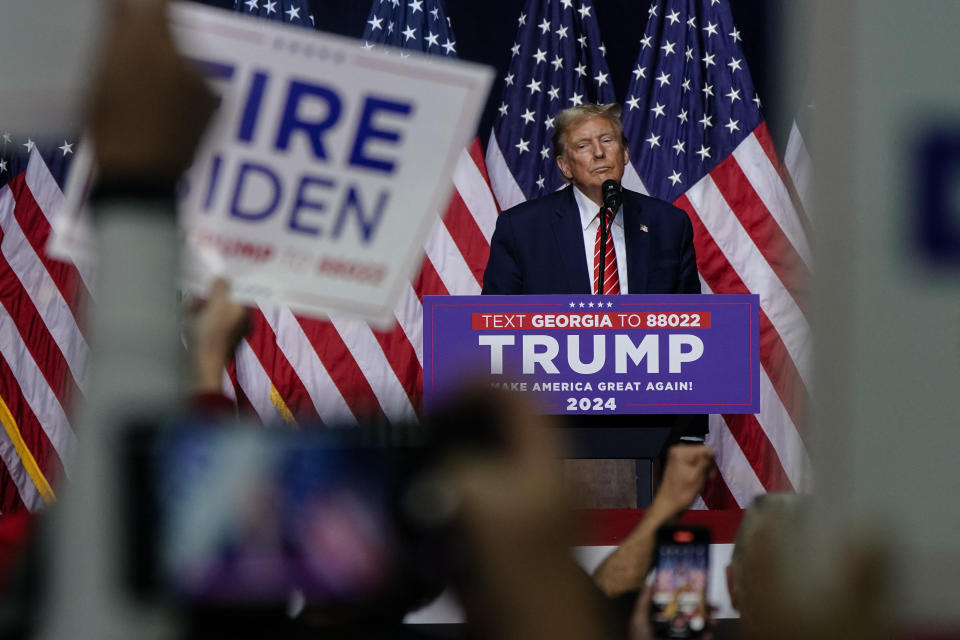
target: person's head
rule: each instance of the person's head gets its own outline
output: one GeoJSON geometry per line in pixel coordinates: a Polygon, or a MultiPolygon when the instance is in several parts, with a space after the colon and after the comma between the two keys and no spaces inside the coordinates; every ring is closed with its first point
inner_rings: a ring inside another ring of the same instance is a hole
{"type": "Polygon", "coordinates": [[[557,164],[565,178],[571,182],[587,195],[599,201],[600,187],[607,180],[613,179],[619,182],[622,178],[625,166],[629,158],[620,118],[621,106],[612,102],[606,105],[586,104],[565,109],[557,114],[554,125],[553,148],[557,164]]]}
{"type": "Polygon", "coordinates": [[[808,512],[808,498],[796,494],[770,493],[757,497],[746,510],[735,540],[731,561],[726,570],[727,585],[732,606],[741,614],[741,637],[746,638],[765,638],[779,623],[781,615],[789,605],[787,585],[788,576],[784,566],[784,561],[808,512]]]}

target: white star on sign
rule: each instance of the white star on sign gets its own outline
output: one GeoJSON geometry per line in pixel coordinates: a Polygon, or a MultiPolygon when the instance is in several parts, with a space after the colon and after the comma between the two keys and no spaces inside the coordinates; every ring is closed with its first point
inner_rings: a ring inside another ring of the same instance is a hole
{"type": "Polygon", "coordinates": [[[606,83],[607,81],[607,74],[600,72],[597,77],[596,75],[594,78],[597,82],[598,86],[599,87],[606,83]]]}
{"type": "Polygon", "coordinates": [[[590,11],[591,7],[585,4],[578,10],[581,15],[582,20],[590,16],[590,11]]]}
{"type": "Polygon", "coordinates": [[[405,37],[405,42],[415,38],[415,28],[409,27],[402,32],[405,37]]]}
{"type": "Polygon", "coordinates": [[[661,136],[656,136],[651,132],[650,136],[644,141],[649,144],[651,148],[661,146],[659,141],[661,136]]]}
{"type": "Polygon", "coordinates": [[[538,28],[540,28],[543,35],[549,32],[551,24],[545,17],[539,26],[538,24],[538,28]]]}
{"type": "Polygon", "coordinates": [[[709,36],[717,35],[717,25],[711,22],[703,29],[709,36]]]}
{"type": "Polygon", "coordinates": [[[670,84],[669,79],[671,74],[666,74],[665,72],[661,72],[660,76],[655,79],[660,82],[660,86],[668,85],[670,84]]]}
{"type": "Polygon", "coordinates": [[[375,31],[382,28],[381,26],[383,19],[375,16],[367,23],[371,25],[371,31],[375,31]]]}
{"type": "Polygon", "coordinates": [[[729,62],[727,66],[731,68],[731,74],[735,71],[740,71],[741,69],[740,65],[742,61],[741,59],[732,58],[730,64],[729,62]]]}
{"type": "Polygon", "coordinates": [[[519,142],[515,147],[518,149],[520,154],[529,151],[529,141],[526,141],[521,138],[519,142]]]}
{"type": "Polygon", "coordinates": [[[530,91],[531,95],[537,92],[541,92],[540,85],[540,81],[532,79],[530,83],[525,87],[531,90],[530,91]]]}
{"type": "Polygon", "coordinates": [[[580,302],[579,305],[580,308],[582,308],[586,305],[585,304],[584,302],[580,302]]]}
{"type": "Polygon", "coordinates": [[[64,157],[65,156],[73,153],[73,144],[69,143],[65,140],[63,145],[57,148],[62,151],[64,157]]]}
{"type": "Polygon", "coordinates": [[[551,100],[559,99],[559,88],[554,86],[551,86],[550,90],[548,92],[548,96],[549,94],[551,100]]]}
{"type": "Polygon", "coordinates": [[[594,307],[594,303],[593,302],[589,302],[588,305],[589,308],[593,308],[594,307]]]}
{"type": "Polygon", "coordinates": [[[554,67],[555,71],[561,69],[563,66],[563,59],[558,55],[556,55],[554,59],[551,63],[554,67]]]}
{"type": "Polygon", "coordinates": [[[674,171],[668,178],[671,182],[673,187],[677,185],[677,184],[682,182],[681,178],[682,174],[678,171],[674,171]]]}
{"type": "Polygon", "coordinates": [[[685,151],[685,142],[678,139],[676,143],[672,148],[675,150],[677,155],[685,151]]]}
{"type": "Polygon", "coordinates": [[[662,105],[658,102],[654,107],[649,110],[657,115],[654,117],[660,117],[665,115],[664,110],[666,105],[662,105]]]}
{"type": "Polygon", "coordinates": [[[521,116],[526,123],[532,123],[535,119],[535,113],[528,109],[521,116]]]}
{"type": "Polygon", "coordinates": [[[546,61],[546,52],[538,48],[536,52],[532,57],[535,59],[537,64],[541,63],[546,61]]]}
{"type": "Polygon", "coordinates": [[[670,55],[674,53],[675,43],[666,40],[665,44],[661,48],[664,52],[664,56],[670,55]]]}
{"type": "Polygon", "coordinates": [[[439,46],[438,37],[439,34],[434,34],[429,32],[425,40],[428,48],[432,46],[439,46]]]}
{"type": "Polygon", "coordinates": [[[292,21],[296,18],[299,18],[299,7],[292,7],[285,13],[289,16],[289,20],[292,21]]]}
{"type": "Polygon", "coordinates": [[[675,10],[666,16],[666,18],[671,21],[671,25],[679,22],[679,13],[675,10]]]}
{"type": "Polygon", "coordinates": [[[627,106],[628,105],[631,111],[639,107],[639,100],[636,96],[632,96],[627,102],[627,106]]]}
{"type": "Polygon", "coordinates": [[[739,129],[739,125],[738,127],[739,120],[735,120],[731,117],[728,123],[724,126],[728,129],[730,134],[732,134],[739,129]]]}
{"type": "Polygon", "coordinates": [[[701,156],[701,162],[705,159],[710,157],[710,152],[709,154],[710,147],[706,147],[702,144],[701,147],[696,153],[701,156]]]}
{"type": "Polygon", "coordinates": [[[455,41],[451,41],[448,37],[446,41],[442,46],[446,51],[447,54],[454,53],[455,51],[455,41]]]}
{"type": "Polygon", "coordinates": [[[641,77],[644,78],[646,77],[646,68],[639,65],[632,72],[635,76],[638,81],[641,77]]]}
{"type": "Polygon", "coordinates": [[[574,302],[571,301],[569,304],[570,308],[574,308],[576,306],[574,302]]]}

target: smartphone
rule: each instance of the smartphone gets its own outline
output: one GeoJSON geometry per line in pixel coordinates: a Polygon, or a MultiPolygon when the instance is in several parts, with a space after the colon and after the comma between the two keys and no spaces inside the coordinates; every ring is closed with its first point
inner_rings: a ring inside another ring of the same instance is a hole
{"type": "Polygon", "coordinates": [[[709,569],[710,531],[704,527],[690,526],[667,526],[658,530],[654,555],[654,575],[651,608],[651,622],[655,633],[658,637],[673,638],[697,638],[705,631],[708,621],[708,608],[706,597],[709,569]]]}

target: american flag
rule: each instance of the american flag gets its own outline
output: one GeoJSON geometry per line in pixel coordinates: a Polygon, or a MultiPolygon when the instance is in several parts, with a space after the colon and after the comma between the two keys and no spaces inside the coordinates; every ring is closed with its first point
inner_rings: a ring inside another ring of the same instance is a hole
{"type": "MultiPolygon", "coordinates": [[[[454,191],[446,211],[438,215],[424,247],[425,257],[420,271],[407,288],[395,310],[395,323],[390,330],[376,330],[358,320],[335,316],[326,321],[296,316],[287,308],[261,306],[254,310],[254,331],[239,347],[234,364],[229,369],[228,392],[235,392],[239,405],[252,408],[264,423],[275,422],[278,417],[295,422],[356,422],[359,418],[382,415],[392,422],[414,418],[419,414],[422,398],[422,295],[478,294],[498,211],[489,186],[479,141],[475,140],[461,155],[453,177],[454,191]]],[[[389,44],[400,45],[400,50],[383,47],[386,52],[410,50],[449,56],[456,55],[456,40],[442,2],[435,0],[373,1],[362,45],[368,48],[389,44]]],[[[261,5],[258,15],[275,18],[274,13],[266,16],[261,5]]],[[[238,12],[247,6],[237,1],[238,12]]]]}
{"type": "Polygon", "coordinates": [[[54,485],[61,476],[68,475],[76,438],[67,414],[73,399],[84,391],[86,364],[89,351],[82,329],[81,308],[87,297],[89,282],[73,266],[47,257],[45,249],[52,222],[63,201],[62,185],[75,150],[75,142],[42,140],[0,131],[0,318],[0,422],[3,428],[0,445],[0,514],[22,509],[39,510],[55,499],[54,485]]]}
{"type": "Polygon", "coordinates": [[[315,20],[309,9],[309,4],[307,0],[234,0],[234,11],[270,20],[309,27],[315,27],[315,20]]]}
{"type": "Polygon", "coordinates": [[[512,59],[503,83],[503,91],[498,114],[490,137],[486,156],[494,192],[502,209],[506,209],[526,200],[548,194],[565,184],[553,155],[551,145],[554,118],[561,109],[584,103],[608,103],[614,101],[614,92],[605,57],[607,52],[600,38],[595,8],[591,2],[567,0],[528,0],[518,18],[517,36],[511,49],[512,59]]]}
{"type": "Polygon", "coordinates": [[[711,416],[708,441],[717,451],[721,480],[702,497],[709,508],[735,508],[744,506],[758,493],[776,490],[803,490],[810,485],[810,464],[803,438],[804,412],[808,397],[811,349],[810,328],[805,309],[805,290],[811,270],[811,253],[805,229],[779,173],[779,164],[741,48],[741,34],[734,25],[729,5],[721,0],[688,1],[656,0],[650,5],[626,101],[623,121],[632,156],[623,183],[628,187],[674,203],[687,212],[693,222],[698,265],[705,292],[759,294],[761,306],[761,412],[756,415],[711,416]]]}

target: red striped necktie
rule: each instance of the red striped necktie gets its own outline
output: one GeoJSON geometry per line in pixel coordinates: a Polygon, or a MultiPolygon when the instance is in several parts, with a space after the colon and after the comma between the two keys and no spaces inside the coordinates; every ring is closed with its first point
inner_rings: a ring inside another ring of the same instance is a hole
{"type": "Polygon", "coordinates": [[[598,224],[595,246],[593,277],[593,290],[598,293],[609,294],[620,294],[620,289],[616,255],[611,230],[611,226],[613,215],[605,207],[596,215],[606,227],[607,244],[604,271],[604,285],[601,292],[598,283],[601,243],[601,231],[602,227],[598,224]]]}

